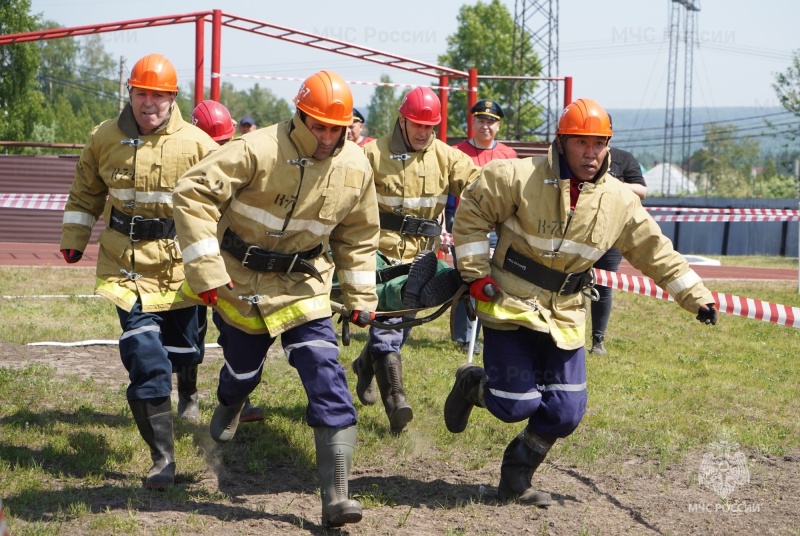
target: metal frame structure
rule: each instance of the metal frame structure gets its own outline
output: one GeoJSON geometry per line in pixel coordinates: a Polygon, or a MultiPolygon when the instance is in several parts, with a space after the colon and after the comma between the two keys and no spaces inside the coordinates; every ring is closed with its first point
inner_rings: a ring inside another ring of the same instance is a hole
{"type": "MultiPolygon", "coordinates": [[[[171,15],[64,28],[58,28],[14,34],[0,35],[0,45],[19,43],[163,26],[195,23],[194,101],[196,105],[204,99],[205,41],[205,22],[212,25],[211,48],[211,76],[210,99],[220,101],[220,86],[222,26],[350,57],[438,79],[443,110],[443,120],[439,129],[439,138],[447,140],[447,85],[450,77],[468,79],[468,107],[473,106],[477,99],[477,70],[473,69],[467,72],[406,57],[270,23],[226,13],[217,9],[210,11],[204,11],[178,15],[171,15]]],[[[471,121],[468,121],[468,134],[473,136],[471,121]]],[[[552,78],[552,80],[564,80],[564,78],[552,78]]]]}

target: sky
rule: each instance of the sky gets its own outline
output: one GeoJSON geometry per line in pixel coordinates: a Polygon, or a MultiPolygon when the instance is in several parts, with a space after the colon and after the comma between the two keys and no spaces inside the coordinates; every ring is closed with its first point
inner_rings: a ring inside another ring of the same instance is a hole
{"type": "MultiPolygon", "coordinates": [[[[353,42],[360,45],[435,64],[438,56],[447,50],[447,37],[456,31],[459,7],[476,1],[430,0],[407,0],[403,2],[368,2],[358,0],[283,2],[228,0],[221,2],[189,0],[123,2],[115,0],[32,0],[32,11],[64,26],[78,26],[220,9],[232,15],[353,42]]],[[[670,0],[605,0],[601,2],[563,0],[559,1],[559,75],[573,77],[573,98],[590,97],[609,109],[665,108],[666,102],[670,0]]],[[[776,73],[785,71],[791,64],[793,51],[800,49],[800,32],[795,28],[800,17],[800,3],[796,0],[765,0],[757,4],[743,0],[693,0],[700,8],[696,21],[698,47],[693,52],[692,107],[752,107],[756,114],[761,109],[780,105],[772,87],[776,73]]],[[[429,84],[432,79],[413,73],[228,28],[222,28],[222,79],[242,89],[257,83],[291,102],[302,79],[321,69],[334,70],[351,82],[356,106],[365,108],[381,74],[388,74],[395,83],[415,85],[429,84]]],[[[167,55],[177,67],[182,90],[193,80],[194,48],[194,23],[100,34],[106,50],[116,58],[124,57],[127,70],[139,58],[154,51],[167,55]]],[[[683,53],[681,48],[676,89],[676,108],[681,108],[684,94],[683,53]]],[[[211,26],[206,24],[205,37],[207,53],[206,88],[210,85],[211,26]]],[[[503,0],[513,17],[515,7],[515,0],[503,0]]],[[[486,51],[491,54],[492,35],[486,35],[486,51]]]]}

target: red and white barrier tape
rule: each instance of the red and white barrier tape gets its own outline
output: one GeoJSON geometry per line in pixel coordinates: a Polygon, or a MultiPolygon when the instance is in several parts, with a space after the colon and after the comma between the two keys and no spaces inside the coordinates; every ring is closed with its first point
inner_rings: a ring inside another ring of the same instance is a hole
{"type": "MultiPolygon", "coordinates": [[[[719,311],[731,315],[754,319],[792,327],[800,328],[800,308],[793,307],[737,296],[712,292],[719,311]]],[[[616,289],[666,300],[674,301],[668,293],[656,285],[652,279],[595,269],[596,284],[616,289]]]]}
{"type": "Polygon", "coordinates": [[[67,194],[22,194],[13,193],[9,194],[0,194],[0,208],[36,209],[51,210],[63,210],[65,206],[68,196],[67,194]]]}
{"type": "Polygon", "coordinates": [[[693,207],[659,207],[649,206],[644,208],[649,212],[661,212],[668,211],[672,212],[716,214],[736,214],[759,215],[788,215],[795,216],[800,215],[800,211],[793,209],[750,208],[715,208],[693,207]]]}
{"type": "Polygon", "coordinates": [[[686,215],[654,215],[652,216],[655,221],[672,222],[743,222],[792,221],[800,221],[800,215],[743,215],[729,214],[707,215],[694,215],[688,214],[686,215]]]}

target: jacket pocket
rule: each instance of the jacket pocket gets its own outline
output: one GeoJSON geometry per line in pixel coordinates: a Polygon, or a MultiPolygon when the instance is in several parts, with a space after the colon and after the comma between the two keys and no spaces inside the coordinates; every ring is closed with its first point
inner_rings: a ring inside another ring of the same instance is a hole
{"type": "Polygon", "coordinates": [[[345,168],[337,168],[331,171],[327,187],[322,190],[322,203],[319,214],[320,220],[327,223],[334,223],[340,221],[344,216],[346,211],[351,210],[355,204],[362,187],[364,179],[364,173],[360,170],[345,168]]]}

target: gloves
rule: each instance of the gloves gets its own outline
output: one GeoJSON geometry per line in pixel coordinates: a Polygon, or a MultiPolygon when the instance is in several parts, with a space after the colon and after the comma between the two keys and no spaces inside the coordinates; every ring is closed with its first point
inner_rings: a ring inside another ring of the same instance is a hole
{"type": "Polygon", "coordinates": [[[472,282],[469,287],[469,294],[475,299],[479,301],[488,302],[495,296],[498,290],[498,286],[491,276],[487,275],[472,282]]]}
{"type": "MultiPolygon", "coordinates": [[[[217,305],[217,288],[213,288],[208,290],[198,293],[198,297],[203,300],[206,305],[217,305]]],[[[233,290],[233,284],[230,280],[225,286],[229,289],[233,290]]]]}
{"type": "Polygon", "coordinates": [[[718,314],[715,303],[710,303],[700,307],[699,311],[696,317],[697,320],[703,323],[707,324],[716,325],[718,318],[718,314]]]}
{"type": "Polygon", "coordinates": [[[355,310],[351,312],[349,320],[356,325],[363,328],[367,326],[369,322],[375,320],[375,313],[371,312],[358,310],[355,310]]]}
{"type": "Polygon", "coordinates": [[[78,261],[82,258],[83,252],[79,250],[75,249],[62,249],[60,250],[66,262],[70,264],[79,262],[78,261]]]}

